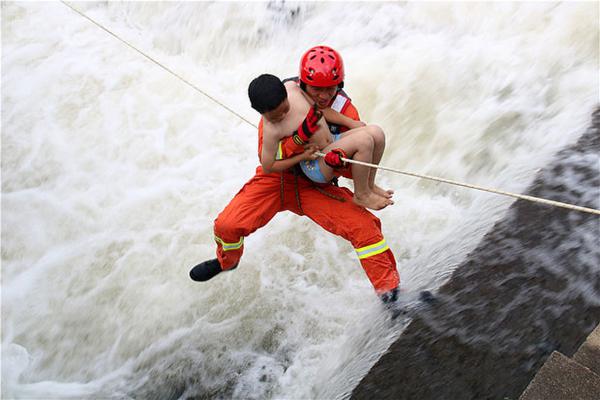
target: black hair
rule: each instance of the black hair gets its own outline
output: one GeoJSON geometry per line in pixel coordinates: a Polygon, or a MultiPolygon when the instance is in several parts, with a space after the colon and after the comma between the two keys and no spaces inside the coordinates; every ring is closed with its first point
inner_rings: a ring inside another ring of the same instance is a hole
{"type": "MultiPolygon", "coordinates": [[[[344,82],[342,80],[337,86],[337,90],[338,92],[342,90],[344,86],[344,82]]],[[[306,91],[306,83],[302,81],[298,81],[300,82],[300,87],[305,93],[306,91]]],[[[297,81],[299,80],[298,78],[297,81]]]]}
{"type": "Polygon", "coordinates": [[[261,114],[274,110],[287,98],[287,93],[285,87],[279,78],[270,74],[262,74],[256,78],[249,84],[248,91],[248,95],[251,103],[251,107],[261,114]]]}

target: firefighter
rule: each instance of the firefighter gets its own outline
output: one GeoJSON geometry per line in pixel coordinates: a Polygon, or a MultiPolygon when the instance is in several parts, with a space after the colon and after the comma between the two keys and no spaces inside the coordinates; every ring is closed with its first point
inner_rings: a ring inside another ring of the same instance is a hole
{"type": "MultiPolygon", "coordinates": [[[[242,188],[214,221],[214,237],[217,247],[216,252],[217,258],[202,262],[191,269],[190,278],[196,281],[206,281],[223,271],[231,270],[237,267],[244,249],[244,238],[265,225],[280,211],[290,211],[298,215],[308,217],[324,229],[349,241],[355,250],[360,263],[376,292],[385,303],[396,301],[400,281],[394,256],[382,233],[380,220],[369,211],[353,202],[353,193],[347,188],[339,187],[333,182],[318,184],[305,177],[297,166],[281,172],[265,173],[259,165],[255,174],[242,188]]],[[[317,46],[308,50],[301,59],[298,84],[321,109],[331,108],[357,122],[357,126],[361,126],[358,112],[343,90],[344,70],[342,58],[334,49],[326,46],[317,46]],[[310,57],[317,54],[325,57],[310,57]]],[[[314,159],[314,147],[288,137],[283,139],[278,146],[277,158],[283,160],[302,154],[305,160],[314,159]]],[[[386,139],[378,135],[374,140],[373,162],[379,162],[386,139]]],[[[263,116],[258,127],[258,156],[262,154],[263,116]]],[[[339,125],[330,125],[331,135],[341,135],[347,129],[339,125]]],[[[349,170],[342,174],[348,176],[349,170]]]]}

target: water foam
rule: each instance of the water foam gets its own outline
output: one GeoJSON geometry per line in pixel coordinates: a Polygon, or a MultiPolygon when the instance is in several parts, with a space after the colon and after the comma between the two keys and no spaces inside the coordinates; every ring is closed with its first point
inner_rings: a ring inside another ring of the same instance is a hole
{"type": "MultiPolygon", "coordinates": [[[[3,7],[2,131],[3,397],[120,397],[175,398],[189,396],[253,398],[341,397],[374,360],[394,334],[378,324],[380,308],[349,244],[324,232],[310,221],[290,214],[278,215],[267,227],[246,239],[246,254],[239,268],[201,286],[187,278],[187,268],[213,255],[212,220],[251,175],[257,163],[255,130],[58,3],[5,3],[3,7]],[[348,366],[348,354],[357,355],[354,364],[348,366]]],[[[331,44],[343,53],[347,70],[347,87],[365,120],[381,124],[388,136],[384,165],[517,191],[523,190],[556,150],[576,139],[588,121],[588,114],[598,98],[597,4],[520,4],[474,5],[359,3],[344,8],[335,3],[124,3],[77,3],[80,8],[254,122],[259,118],[248,106],[245,90],[252,77],[267,71],[283,77],[294,75],[302,51],[317,43],[331,44]]],[[[385,234],[398,259],[404,291],[437,286],[507,208],[511,200],[384,173],[379,174],[382,185],[396,189],[396,205],[380,212],[385,234]]]]}

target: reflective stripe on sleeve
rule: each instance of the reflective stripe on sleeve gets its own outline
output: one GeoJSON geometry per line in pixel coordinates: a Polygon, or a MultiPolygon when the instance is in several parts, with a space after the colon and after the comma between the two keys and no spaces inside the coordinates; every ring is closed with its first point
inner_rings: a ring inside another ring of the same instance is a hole
{"type": "Polygon", "coordinates": [[[382,240],[374,244],[366,246],[361,248],[355,249],[359,259],[364,259],[384,252],[389,249],[385,239],[382,240]]]}
{"type": "Polygon", "coordinates": [[[282,160],[283,158],[282,143],[281,139],[278,143],[278,147],[275,160],[282,160]]]}
{"type": "Polygon", "coordinates": [[[235,243],[228,243],[224,241],[220,238],[215,235],[214,238],[217,243],[221,244],[223,251],[236,250],[242,247],[243,245],[244,237],[240,237],[239,241],[235,243]]]}

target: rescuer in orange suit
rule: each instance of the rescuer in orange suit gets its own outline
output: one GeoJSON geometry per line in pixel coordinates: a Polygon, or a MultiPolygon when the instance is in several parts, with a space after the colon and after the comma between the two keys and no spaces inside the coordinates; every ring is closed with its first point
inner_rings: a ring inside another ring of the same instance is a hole
{"type": "MultiPolygon", "coordinates": [[[[301,216],[305,215],[327,231],[342,237],[351,243],[365,272],[376,292],[386,304],[397,300],[399,281],[395,258],[382,233],[380,220],[369,211],[353,202],[353,194],[348,188],[338,187],[335,183],[319,184],[308,179],[297,166],[279,173],[264,173],[261,166],[257,167],[255,175],[247,182],[218,216],[214,225],[214,236],[217,246],[217,258],[202,262],[190,270],[190,278],[196,281],[207,281],[222,271],[230,270],[237,267],[244,249],[244,238],[265,225],[279,212],[287,210],[301,216]]],[[[364,125],[359,119],[358,112],[347,95],[343,92],[344,68],[342,59],[338,52],[328,46],[317,46],[308,50],[301,58],[298,84],[321,109],[332,108],[356,123],[355,127],[364,125]]],[[[315,148],[307,145],[297,133],[305,129],[306,119],[293,134],[280,142],[276,158],[280,160],[294,158],[299,161],[313,159],[315,148]]],[[[378,163],[381,158],[385,144],[385,137],[373,137],[373,162],[378,163]]],[[[258,131],[258,154],[261,155],[264,118],[278,117],[269,110],[259,110],[262,116],[258,131]]],[[[329,125],[333,140],[349,127],[348,126],[329,125]]],[[[347,177],[352,177],[349,169],[340,173],[347,177]]]]}

